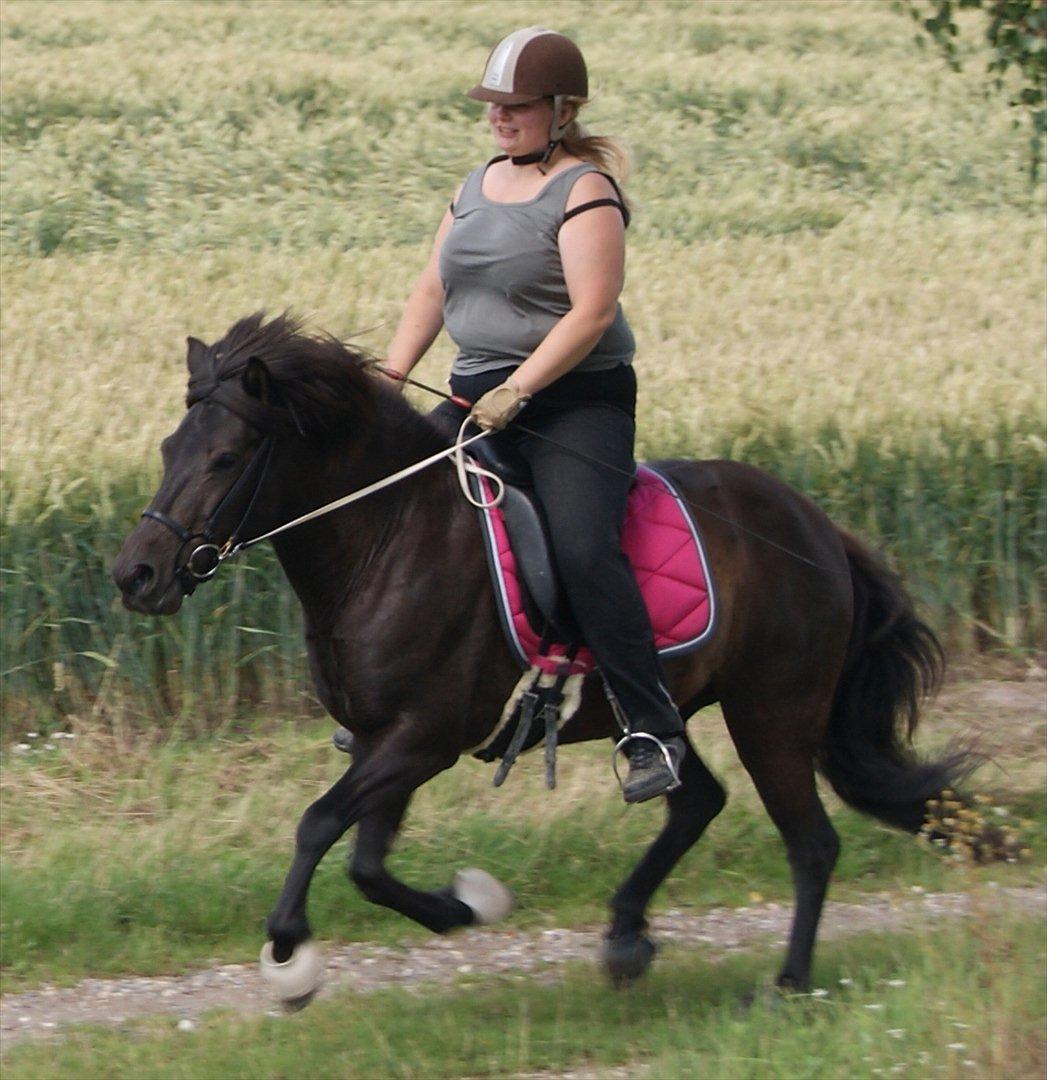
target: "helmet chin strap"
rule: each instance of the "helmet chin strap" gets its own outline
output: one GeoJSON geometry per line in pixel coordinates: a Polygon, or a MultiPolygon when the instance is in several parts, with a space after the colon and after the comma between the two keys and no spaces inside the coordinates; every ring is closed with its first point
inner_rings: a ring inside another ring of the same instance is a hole
{"type": "Polygon", "coordinates": [[[555,150],[560,143],[573,117],[567,119],[565,123],[561,124],[559,119],[566,99],[566,95],[553,95],[553,112],[549,132],[549,140],[545,149],[537,151],[524,155],[510,157],[511,164],[520,166],[538,163],[540,173],[546,173],[545,168],[555,150]]]}

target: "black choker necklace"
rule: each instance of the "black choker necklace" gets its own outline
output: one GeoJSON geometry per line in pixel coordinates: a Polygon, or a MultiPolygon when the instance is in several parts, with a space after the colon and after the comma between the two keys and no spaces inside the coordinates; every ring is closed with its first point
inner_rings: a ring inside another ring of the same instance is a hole
{"type": "Polygon", "coordinates": [[[538,163],[547,164],[559,144],[558,141],[550,141],[544,149],[524,155],[516,156],[510,156],[510,160],[513,165],[521,166],[538,163]]]}
{"type": "Polygon", "coordinates": [[[540,150],[529,154],[517,156],[511,156],[510,160],[513,165],[521,166],[532,164],[543,161],[548,153],[544,150],[540,150]]]}

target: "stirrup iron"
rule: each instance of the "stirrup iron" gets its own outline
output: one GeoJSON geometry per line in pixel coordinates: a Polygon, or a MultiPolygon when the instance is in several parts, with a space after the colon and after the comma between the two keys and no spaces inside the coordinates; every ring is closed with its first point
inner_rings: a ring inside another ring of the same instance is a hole
{"type": "Polygon", "coordinates": [[[624,752],[626,746],[631,742],[638,739],[648,740],[654,743],[660,752],[673,779],[673,783],[661,794],[667,794],[679,788],[682,784],[677,766],[673,763],[673,755],[665,744],[658,736],[645,732],[626,733],[616,744],[612,752],[612,765],[615,777],[619,785],[620,789],[624,791],[624,781],[618,769],[618,759],[620,754],[624,752]]]}

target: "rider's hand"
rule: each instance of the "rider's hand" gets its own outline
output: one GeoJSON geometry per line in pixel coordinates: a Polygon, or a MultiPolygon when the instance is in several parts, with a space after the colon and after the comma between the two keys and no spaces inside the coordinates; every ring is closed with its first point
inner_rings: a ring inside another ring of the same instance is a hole
{"type": "Polygon", "coordinates": [[[484,394],[474,405],[470,413],[470,419],[485,431],[498,431],[503,429],[531,399],[531,395],[522,393],[514,380],[511,378],[484,394]]]}

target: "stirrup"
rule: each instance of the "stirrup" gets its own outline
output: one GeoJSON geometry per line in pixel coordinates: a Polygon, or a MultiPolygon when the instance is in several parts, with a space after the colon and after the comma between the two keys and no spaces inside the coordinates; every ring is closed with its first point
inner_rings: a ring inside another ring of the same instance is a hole
{"type": "Polygon", "coordinates": [[[682,785],[678,769],[673,762],[673,757],[667,746],[659,737],[647,732],[633,732],[626,734],[615,746],[612,752],[612,765],[615,777],[621,789],[624,793],[624,782],[618,768],[618,762],[619,754],[624,752],[626,746],[633,740],[642,739],[654,742],[661,753],[669,772],[674,782],[661,793],[665,794],[674,791],[682,785]]]}

